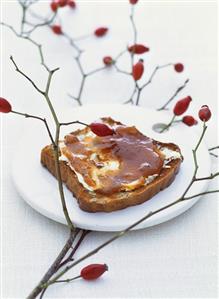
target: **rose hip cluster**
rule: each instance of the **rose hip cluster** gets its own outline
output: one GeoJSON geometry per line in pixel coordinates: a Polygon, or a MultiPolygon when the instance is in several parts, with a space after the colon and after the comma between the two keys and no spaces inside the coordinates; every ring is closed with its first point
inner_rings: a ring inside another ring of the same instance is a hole
{"type": "Polygon", "coordinates": [[[76,9],[76,5],[75,1],[71,0],[56,0],[58,1],[53,1],[50,3],[50,7],[53,12],[56,12],[58,9],[59,8],[67,6],[74,9],[75,7],[76,9]]]}
{"type": "MultiPolygon", "coordinates": [[[[189,96],[186,97],[178,101],[174,107],[173,112],[175,116],[180,116],[186,112],[192,100],[193,99],[189,96]]],[[[192,116],[191,115],[187,115],[182,118],[182,122],[188,126],[192,126],[197,124],[197,120],[192,116]]]]}
{"type": "MultiPolygon", "coordinates": [[[[71,8],[74,9],[76,8],[76,2],[73,0],[54,0],[50,3],[50,7],[52,11],[56,13],[59,8],[66,7],[66,6],[71,8]]],[[[107,33],[108,29],[107,27],[100,27],[96,29],[95,29],[93,33],[96,37],[101,37],[105,35],[107,33]]],[[[54,34],[58,35],[62,35],[63,33],[62,27],[60,26],[61,25],[55,24],[51,26],[51,28],[54,34]]]]}
{"type": "MultiPolygon", "coordinates": [[[[175,116],[180,116],[186,112],[192,100],[193,99],[189,96],[186,97],[180,100],[176,103],[174,107],[173,112],[175,116]]],[[[209,120],[211,116],[211,112],[208,106],[207,105],[203,105],[199,111],[198,115],[200,120],[205,122],[209,120]]],[[[188,126],[192,126],[197,124],[197,120],[192,116],[191,115],[187,115],[182,118],[182,122],[188,126]]]]}

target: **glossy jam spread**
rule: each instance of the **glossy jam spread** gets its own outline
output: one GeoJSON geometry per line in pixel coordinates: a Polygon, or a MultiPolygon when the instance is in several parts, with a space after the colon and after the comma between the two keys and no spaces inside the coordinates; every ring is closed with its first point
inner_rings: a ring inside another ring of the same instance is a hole
{"type": "Polygon", "coordinates": [[[83,135],[78,134],[77,136],[69,134],[65,138],[65,147],[62,148],[62,152],[70,164],[71,168],[82,176],[85,183],[97,192],[104,194],[112,194],[119,191],[125,191],[134,190],[145,184],[145,179],[149,176],[159,174],[163,166],[164,159],[162,155],[158,153],[157,149],[152,140],[142,134],[134,127],[128,127],[121,125],[119,125],[114,128],[115,132],[113,135],[103,137],[99,137],[90,132],[88,127],[86,130],[87,133],[83,135]]]}

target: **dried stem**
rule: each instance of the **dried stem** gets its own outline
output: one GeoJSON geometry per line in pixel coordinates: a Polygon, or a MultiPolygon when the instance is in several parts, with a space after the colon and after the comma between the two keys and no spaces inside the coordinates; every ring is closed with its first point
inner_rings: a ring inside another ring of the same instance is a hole
{"type": "Polygon", "coordinates": [[[160,133],[164,133],[163,132],[168,130],[173,123],[177,121],[175,121],[176,116],[174,114],[170,122],[165,126],[163,126],[165,127],[161,129],[160,133]]]}
{"type": "Polygon", "coordinates": [[[80,124],[85,126],[89,126],[89,125],[83,122],[77,120],[77,121],[68,122],[64,123],[60,123],[60,126],[66,126],[74,124],[80,124]]]}
{"type": "Polygon", "coordinates": [[[59,268],[59,266],[63,259],[66,255],[71,247],[78,233],[78,229],[77,229],[74,231],[70,230],[70,235],[63,248],[57,257],[38,284],[27,297],[27,299],[31,299],[36,298],[37,294],[38,296],[44,288],[44,284],[50,279],[59,268]]]}
{"type": "Polygon", "coordinates": [[[216,150],[214,149],[219,149],[219,146],[214,146],[216,147],[209,148],[209,151],[216,150]]]}
{"type": "Polygon", "coordinates": [[[167,108],[167,107],[175,98],[186,86],[189,81],[189,79],[187,79],[184,83],[184,84],[177,88],[177,89],[174,93],[170,98],[164,105],[157,109],[159,111],[168,109],[167,108]]]}
{"type": "Polygon", "coordinates": [[[39,120],[40,120],[44,123],[46,128],[51,141],[54,147],[55,143],[55,142],[52,135],[51,131],[45,118],[40,117],[38,116],[32,115],[25,113],[23,113],[15,111],[12,110],[11,113],[12,113],[23,116],[26,118],[33,118],[39,120]]]}
{"type": "MultiPolygon", "coordinates": [[[[52,78],[53,74],[58,70],[58,68],[51,70],[47,69],[48,74],[47,81],[45,89],[45,91],[41,90],[32,79],[21,70],[20,69],[14,60],[12,56],[10,58],[15,67],[16,71],[18,72],[29,81],[32,85],[45,99],[48,105],[53,118],[56,125],[56,131],[55,144],[53,147],[55,155],[55,166],[57,175],[59,192],[62,205],[63,212],[67,223],[70,229],[71,230],[75,229],[74,228],[73,224],[69,215],[68,210],[66,204],[63,187],[61,176],[61,173],[59,159],[59,142],[60,124],[57,116],[49,96],[49,91],[52,78]]],[[[41,48],[42,58],[43,56],[42,50],[41,48]]]]}

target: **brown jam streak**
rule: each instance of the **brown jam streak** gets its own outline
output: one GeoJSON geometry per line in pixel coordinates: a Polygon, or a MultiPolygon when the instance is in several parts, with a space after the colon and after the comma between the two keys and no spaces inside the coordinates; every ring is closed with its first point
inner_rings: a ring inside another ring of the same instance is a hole
{"type": "Polygon", "coordinates": [[[68,154],[68,158],[74,169],[83,175],[85,182],[91,186],[96,184],[92,180],[92,173],[93,169],[98,169],[101,173],[98,177],[101,187],[94,191],[104,194],[112,194],[126,189],[125,185],[128,185],[134,181],[139,180],[140,184],[136,185],[136,189],[144,184],[144,178],[146,178],[150,175],[159,174],[163,165],[163,158],[156,152],[156,148],[153,143],[153,140],[143,135],[134,127],[118,126],[115,130],[115,134],[109,136],[92,138],[85,143],[79,141],[76,137],[73,142],[69,142],[65,139],[66,148],[68,153],[71,152],[71,156],[68,154]],[[103,166],[108,161],[119,161],[119,169],[109,170],[105,172],[101,172],[101,162],[103,166]],[[97,160],[90,160],[90,156],[92,152],[97,153],[97,160]],[[85,159],[74,157],[75,154],[85,155],[85,159]]]}

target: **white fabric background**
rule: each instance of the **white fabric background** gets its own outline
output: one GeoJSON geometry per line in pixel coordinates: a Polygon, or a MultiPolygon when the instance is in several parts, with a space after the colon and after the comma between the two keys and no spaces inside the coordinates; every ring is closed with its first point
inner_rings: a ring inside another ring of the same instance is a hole
{"type": "MultiPolygon", "coordinates": [[[[92,262],[109,264],[109,272],[99,280],[89,283],[80,280],[68,285],[55,285],[48,290],[47,297],[54,298],[107,298],[111,297],[178,298],[217,297],[217,195],[203,197],[193,208],[175,219],[152,228],[130,233],[109,246],[72,271],[72,276],[76,275],[82,266],[92,262]]],[[[145,90],[142,105],[155,108],[162,104],[187,77],[192,80],[181,96],[191,94],[194,100],[189,112],[196,113],[201,104],[208,104],[214,112],[206,139],[209,147],[217,144],[216,109],[217,88],[216,83],[217,70],[216,19],[216,3],[212,2],[141,1],[135,11],[140,41],[149,45],[152,51],[145,56],[146,74],[149,74],[155,65],[170,62],[182,61],[186,68],[184,74],[177,74],[169,69],[160,72],[149,88],[145,90]]],[[[31,130],[31,121],[9,115],[2,117],[2,184],[3,188],[2,205],[2,235],[3,239],[2,288],[2,298],[24,298],[35,285],[56,256],[68,236],[67,228],[43,217],[30,208],[19,196],[15,189],[10,177],[11,158],[16,148],[16,143],[22,135],[23,130],[31,130]]],[[[79,1],[79,8],[74,13],[63,9],[62,13],[64,18],[63,27],[75,36],[85,33],[100,25],[110,26],[109,36],[100,40],[90,39],[81,45],[88,50],[83,60],[89,70],[101,65],[101,58],[107,54],[115,55],[124,47],[131,36],[127,1],[79,1]]],[[[9,60],[9,55],[13,54],[17,62],[40,84],[45,82],[45,74],[40,66],[36,50],[25,41],[20,41],[6,29],[2,29],[2,96],[11,99],[14,108],[19,111],[45,115],[49,113],[43,101],[28,83],[15,72],[9,60]]],[[[44,43],[48,61],[55,66],[61,66],[61,70],[55,77],[51,93],[56,107],[60,114],[63,106],[69,107],[75,104],[66,96],[66,92],[76,93],[79,80],[72,57],[72,51],[66,42],[46,29],[35,37],[44,43]]],[[[109,71],[96,75],[88,80],[83,98],[84,103],[101,102],[123,102],[129,95],[132,87],[122,75],[109,71]]],[[[2,0],[2,18],[17,28],[20,11],[16,2],[2,0]]],[[[92,232],[81,247],[77,257],[98,245],[111,236],[111,233],[100,233],[92,232]]],[[[40,10],[46,11],[48,1],[41,1],[40,10]]],[[[215,180],[208,188],[216,189],[217,185],[215,180]]],[[[212,159],[215,165],[217,160],[212,159]]]]}

